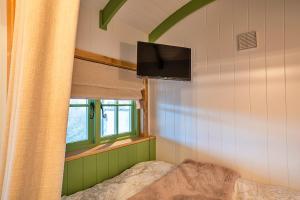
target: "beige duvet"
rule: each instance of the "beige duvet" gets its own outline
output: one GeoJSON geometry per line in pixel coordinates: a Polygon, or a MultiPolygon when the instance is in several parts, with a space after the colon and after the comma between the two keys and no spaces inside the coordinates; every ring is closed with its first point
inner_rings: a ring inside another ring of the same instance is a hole
{"type": "Polygon", "coordinates": [[[236,181],[239,177],[239,174],[232,170],[224,167],[208,163],[204,163],[198,162],[191,160],[186,160],[177,166],[167,174],[154,183],[144,188],[142,191],[130,198],[130,200],[181,200],[231,200],[232,198],[236,181]]]}
{"type": "MultiPolygon", "coordinates": [[[[62,197],[62,200],[125,200],[140,192],[144,188],[157,180],[162,177],[174,168],[175,166],[169,163],[161,161],[149,161],[140,163],[125,171],[120,175],[96,185],[94,187],[81,191],[69,196],[62,197]]],[[[233,193],[232,200],[300,200],[300,192],[288,189],[284,187],[278,186],[265,185],[261,184],[251,181],[240,178],[236,181],[233,193]]]]}

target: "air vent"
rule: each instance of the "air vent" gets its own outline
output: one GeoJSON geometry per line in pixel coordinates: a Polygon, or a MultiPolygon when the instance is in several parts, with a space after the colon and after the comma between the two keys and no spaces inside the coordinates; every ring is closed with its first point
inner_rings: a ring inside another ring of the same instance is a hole
{"type": "Polygon", "coordinates": [[[256,31],[252,31],[250,32],[242,33],[238,35],[237,40],[238,38],[238,49],[239,51],[249,49],[258,47],[257,46],[257,38],[256,31]]]}

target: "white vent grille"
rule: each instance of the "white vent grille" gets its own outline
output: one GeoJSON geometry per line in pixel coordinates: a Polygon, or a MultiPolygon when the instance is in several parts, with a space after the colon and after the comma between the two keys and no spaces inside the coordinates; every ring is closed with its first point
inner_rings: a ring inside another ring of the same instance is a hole
{"type": "Polygon", "coordinates": [[[257,46],[257,38],[256,31],[252,31],[250,32],[242,33],[238,35],[237,40],[238,38],[238,50],[241,51],[239,50],[244,50],[254,48],[258,47],[257,46]]]}

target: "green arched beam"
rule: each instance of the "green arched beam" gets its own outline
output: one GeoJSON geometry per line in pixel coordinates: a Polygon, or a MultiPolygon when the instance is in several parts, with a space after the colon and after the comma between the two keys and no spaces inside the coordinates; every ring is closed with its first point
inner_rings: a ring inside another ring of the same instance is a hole
{"type": "Polygon", "coordinates": [[[177,23],[190,14],[202,7],[214,1],[215,0],[191,0],[190,2],[186,4],[182,7],[176,11],[171,15],[167,18],[161,23],[149,34],[148,39],[150,42],[154,42],[159,38],[172,27],[177,23]]]}
{"type": "Polygon", "coordinates": [[[120,8],[124,5],[127,0],[109,0],[109,1],[105,7],[101,10],[100,9],[99,22],[99,27],[104,30],[107,30],[107,26],[110,21],[120,8]]]}

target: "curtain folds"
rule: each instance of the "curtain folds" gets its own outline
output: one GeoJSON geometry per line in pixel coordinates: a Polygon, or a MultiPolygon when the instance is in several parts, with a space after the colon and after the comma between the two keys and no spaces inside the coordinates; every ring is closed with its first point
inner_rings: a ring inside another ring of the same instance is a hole
{"type": "Polygon", "coordinates": [[[101,64],[78,59],[74,59],[74,67],[72,83],[72,92],[71,94],[72,98],[90,98],[95,99],[99,98],[106,99],[124,99],[137,100],[142,99],[141,91],[144,86],[142,80],[136,77],[136,72],[109,66],[101,64]]]}
{"type": "Polygon", "coordinates": [[[48,199],[60,199],[63,174],[65,150],[65,139],[68,108],[71,86],[76,30],[79,6],[79,0],[66,1],[58,0],[33,0],[29,1],[23,0],[16,0],[16,13],[8,93],[6,108],[5,130],[1,133],[0,156],[0,189],[1,199],[48,199]]]}
{"type": "Polygon", "coordinates": [[[4,122],[5,116],[7,89],[7,28],[6,7],[6,0],[0,0],[0,146],[2,141],[4,140],[2,132],[3,134],[5,124],[4,122]]]}

